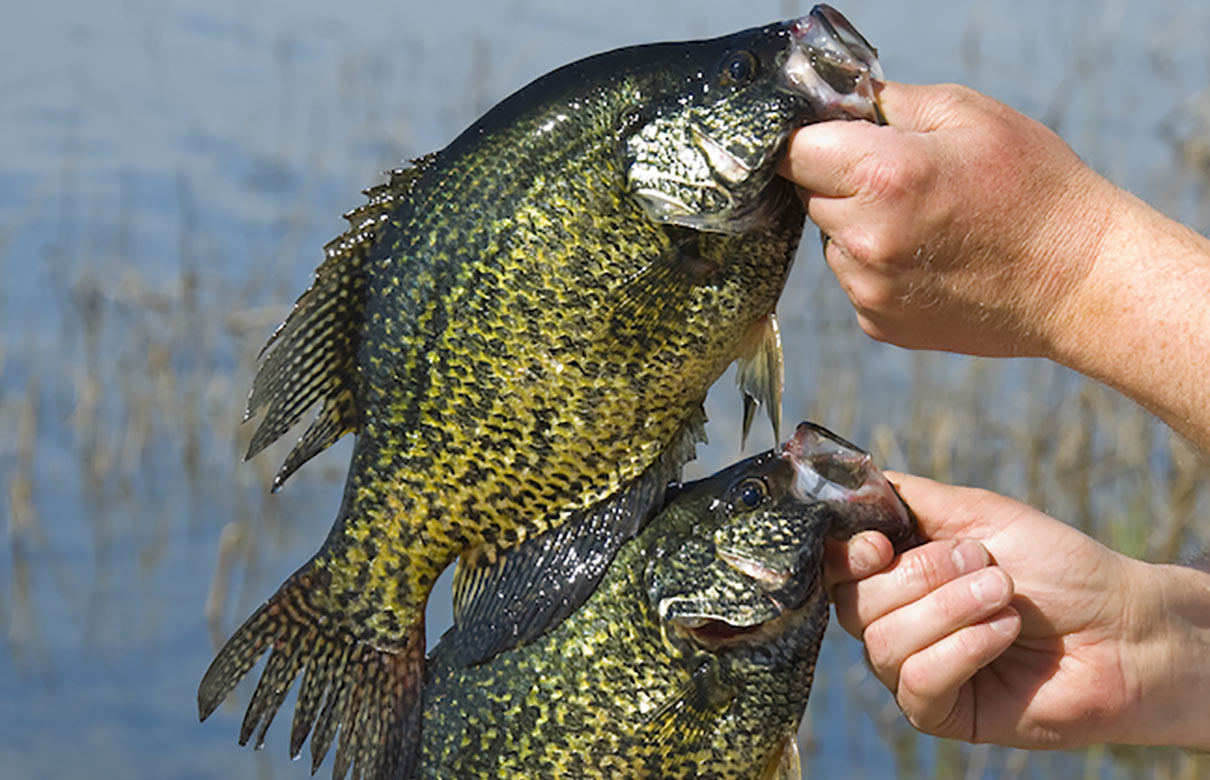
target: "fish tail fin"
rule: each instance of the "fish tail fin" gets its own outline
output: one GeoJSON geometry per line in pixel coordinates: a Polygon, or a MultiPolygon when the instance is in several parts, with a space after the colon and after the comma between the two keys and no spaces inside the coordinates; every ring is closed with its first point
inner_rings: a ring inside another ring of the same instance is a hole
{"type": "Polygon", "coordinates": [[[244,717],[238,740],[242,746],[256,733],[254,745],[261,748],[267,730],[297,676],[302,673],[290,738],[290,756],[297,757],[307,736],[311,736],[312,773],[318,768],[339,732],[332,778],[340,780],[352,769],[351,780],[406,780],[413,772],[418,752],[424,669],[424,620],[412,627],[399,649],[381,649],[355,636],[341,620],[341,615],[326,604],[328,573],[309,564],[291,576],[267,602],[257,609],[223,646],[205,674],[198,690],[199,717],[204,721],[266,652],[271,652],[244,717]]]}

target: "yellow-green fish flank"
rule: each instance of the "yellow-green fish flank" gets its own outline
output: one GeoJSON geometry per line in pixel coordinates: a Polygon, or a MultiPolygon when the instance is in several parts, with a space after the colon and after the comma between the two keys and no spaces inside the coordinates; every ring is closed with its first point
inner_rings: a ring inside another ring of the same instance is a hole
{"type": "Polygon", "coordinates": [[[262,413],[248,456],[282,436],[312,406],[320,410],[284,464],[274,485],[347,432],[357,436],[339,513],[323,546],[227,641],[199,688],[199,711],[205,719],[265,652],[272,650],[241,729],[240,741],[261,740],[296,676],[303,675],[289,741],[295,755],[309,734],[314,767],[339,735],[333,777],[408,778],[415,763],[424,669],[424,608],[435,579],[456,558],[455,619],[460,638],[450,655],[471,664],[541,636],[587,598],[621,545],[639,529],[702,435],[702,402],[710,386],[735,359],[752,366],[742,373],[746,404],[763,403],[776,423],[780,394],[780,348],[774,310],[800,236],[805,213],[790,184],[774,174],[788,134],[803,123],[831,118],[877,118],[869,78],[877,71],[873,51],[831,10],[713,40],[632,47],[587,58],[546,75],[502,102],[445,148],[393,173],[349,218],[351,229],[330,244],[313,284],[269,344],[253,385],[248,415],[262,413]]]}

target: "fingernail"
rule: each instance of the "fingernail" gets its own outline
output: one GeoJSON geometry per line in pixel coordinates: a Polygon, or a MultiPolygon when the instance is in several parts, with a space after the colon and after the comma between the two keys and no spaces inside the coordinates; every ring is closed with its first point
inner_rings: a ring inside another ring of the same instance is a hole
{"type": "Polygon", "coordinates": [[[986,552],[981,544],[972,540],[962,540],[953,549],[951,555],[955,565],[959,573],[966,573],[982,567],[987,563],[986,552]]]}
{"type": "Polygon", "coordinates": [[[970,586],[973,594],[981,603],[989,605],[1000,602],[1007,595],[1008,589],[1008,584],[1004,575],[995,569],[990,569],[978,574],[970,586]]]}
{"type": "Polygon", "coordinates": [[[1012,636],[1016,634],[1019,628],[1019,616],[1016,612],[1009,611],[997,617],[989,622],[989,626],[998,633],[1005,636],[1012,636]]]}
{"type": "Polygon", "coordinates": [[[866,535],[859,535],[853,542],[849,549],[850,566],[854,574],[863,575],[874,572],[878,566],[879,560],[878,550],[866,535]]]}

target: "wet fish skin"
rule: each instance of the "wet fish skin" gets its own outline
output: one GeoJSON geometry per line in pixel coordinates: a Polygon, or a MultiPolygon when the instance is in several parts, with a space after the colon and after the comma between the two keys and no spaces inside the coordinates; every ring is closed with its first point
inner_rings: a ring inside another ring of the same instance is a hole
{"type": "Polygon", "coordinates": [[[579,609],[541,639],[469,668],[449,663],[440,643],[430,657],[423,726],[422,778],[698,778],[702,780],[797,779],[795,736],[809,694],[816,657],[828,618],[828,600],[821,581],[825,541],[873,528],[887,533],[900,551],[916,543],[914,518],[865,453],[820,427],[804,423],[789,442],[682,488],[638,536],[622,548],[595,593],[579,609]]]}
{"type": "Polygon", "coordinates": [[[251,457],[287,431],[313,405],[321,410],[278,473],[276,488],[300,465],[349,431],[358,435],[341,507],[324,545],[223,646],[199,687],[199,714],[205,719],[264,653],[271,653],[241,728],[240,741],[260,742],[295,678],[303,676],[290,736],[292,756],[310,735],[313,768],[336,743],[333,777],[408,777],[414,758],[423,681],[424,608],[434,580],[455,557],[456,658],[468,664],[539,636],[586,599],[619,546],[637,530],[701,437],[701,403],[709,386],[735,359],[757,367],[743,373],[745,398],[761,400],[775,421],[780,401],[780,349],[774,313],[805,217],[790,184],[773,173],[787,134],[801,123],[843,116],[875,118],[873,99],[821,98],[808,63],[791,79],[784,68],[813,21],[798,20],[708,41],[633,47],[592,57],[550,73],[504,101],[440,152],[420,159],[368,193],[370,202],[349,214],[351,228],[330,245],[314,282],[269,345],[253,386],[248,413],[265,410],[248,450],[251,457]]]}

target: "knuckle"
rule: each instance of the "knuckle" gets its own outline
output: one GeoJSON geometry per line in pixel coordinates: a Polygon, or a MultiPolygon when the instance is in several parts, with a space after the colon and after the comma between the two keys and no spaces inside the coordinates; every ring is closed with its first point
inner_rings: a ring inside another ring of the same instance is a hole
{"type": "Polygon", "coordinates": [[[888,633],[886,626],[886,621],[875,621],[865,628],[862,638],[870,665],[881,676],[889,673],[896,677],[898,663],[895,655],[893,638],[888,633]]]}
{"type": "Polygon", "coordinates": [[[914,657],[906,660],[901,667],[899,677],[899,698],[905,703],[910,705],[918,721],[912,723],[919,728],[922,723],[928,723],[927,718],[922,717],[927,713],[926,708],[920,707],[918,702],[929,701],[936,695],[933,670],[930,664],[914,663],[914,657]]]}
{"type": "Polygon", "coordinates": [[[953,579],[957,573],[952,560],[951,553],[957,542],[947,542],[943,544],[926,545],[904,555],[903,563],[896,571],[897,583],[905,588],[915,585],[923,585],[924,590],[931,592],[953,579]]]}
{"type": "Polygon", "coordinates": [[[895,335],[885,329],[873,319],[859,312],[857,315],[858,324],[861,330],[869,337],[874,340],[879,342],[890,343],[895,335]]]}
{"type": "Polygon", "coordinates": [[[937,110],[951,116],[961,113],[967,110],[979,100],[980,96],[976,91],[962,84],[948,83],[939,86],[934,94],[935,106],[937,110]]]}
{"type": "Polygon", "coordinates": [[[939,720],[929,712],[927,708],[920,708],[906,705],[900,700],[900,708],[906,718],[913,728],[927,735],[946,738],[954,736],[946,726],[943,720],[939,720]]]}
{"type": "Polygon", "coordinates": [[[896,696],[897,702],[905,717],[916,730],[929,735],[941,737],[958,737],[955,719],[955,709],[953,705],[946,707],[941,698],[943,691],[938,690],[933,664],[924,661],[918,662],[915,657],[906,660],[901,669],[896,696]]]}
{"type": "Polygon", "coordinates": [[[927,185],[932,176],[933,164],[929,158],[909,148],[902,153],[866,157],[856,166],[855,179],[860,182],[859,191],[869,201],[885,204],[903,203],[915,200],[927,185]]]}
{"type": "Polygon", "coordinates": [[[863,269],[869,266],[879,264],[882,258],[881,243],[866,227],[859,225],[849,225],[833,237],[827,249],[828,260],[835,267],[844,267],[850,265],[846,260],[854,261],[858,267],[863,269]]]}
{"type": "Polygon", "coordinates": [[[897,299],[888,282],[880,278],[867,274],[850,280],[848,291],[852,304],[859,313],[880,312],[891,308],[897,299]]]}

